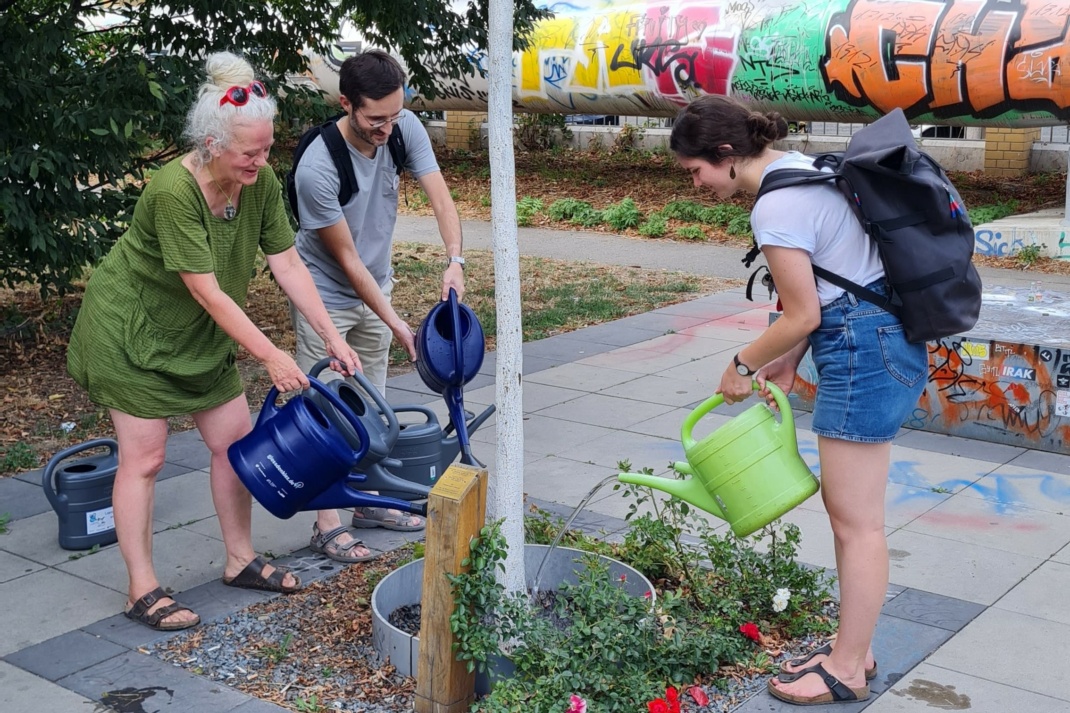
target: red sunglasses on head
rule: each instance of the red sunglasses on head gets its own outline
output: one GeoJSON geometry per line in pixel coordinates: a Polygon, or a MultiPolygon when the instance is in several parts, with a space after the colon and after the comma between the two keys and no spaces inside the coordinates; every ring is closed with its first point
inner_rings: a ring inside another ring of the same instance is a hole
{"type": "Polygon", "coordinates": [[[251,94],[261,98],[267,98],[267,91],[265,85],[257,80],[255,80],[247,86],[232,86],[225,91],[219,102],[221,107],[228,102],[238,107],[243,106],[248,103],[251,94]]]}

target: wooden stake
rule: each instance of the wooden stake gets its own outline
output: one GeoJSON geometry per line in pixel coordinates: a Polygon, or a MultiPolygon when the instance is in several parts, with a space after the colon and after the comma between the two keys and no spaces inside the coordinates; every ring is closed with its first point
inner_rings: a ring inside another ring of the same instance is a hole
{"type": "Polygon", "coordinates": [[[452,591],[446,573],[458,574],[465,570],[460,564],[470,553],[470,540],[477,536],[485,522],[488,474],[487,470],[460,464],[450,466],[429,493],[421,606],[421,622],[414,708],[417,713],[465,713],[474,699],[475,675],[467,672],[465,662],[457,662],[453,648],[454,639],[449,620],[454,610],[452,591]]]}

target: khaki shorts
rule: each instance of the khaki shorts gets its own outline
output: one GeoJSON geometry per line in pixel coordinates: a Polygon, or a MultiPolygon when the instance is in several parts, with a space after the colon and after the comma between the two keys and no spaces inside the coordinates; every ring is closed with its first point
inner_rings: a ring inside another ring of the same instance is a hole
{"type": "MultiPolygon", "coordinates": [[[[363,374],[379,391],[385,398],[389,349],[393,336],[389,328],[366,304],[362,303],[357,307],[340,310],[328,310],[334,326],[359,356],[363,369],[363,374]]],[[[328,356],[322,340],[307,321],[291,304],[290,311],[296,335],[296,364],[307,374],[320,359],[328,356]]],[[[340,374],[326,367],[317,378],[326,381],[341,378],[340,374]]]]}

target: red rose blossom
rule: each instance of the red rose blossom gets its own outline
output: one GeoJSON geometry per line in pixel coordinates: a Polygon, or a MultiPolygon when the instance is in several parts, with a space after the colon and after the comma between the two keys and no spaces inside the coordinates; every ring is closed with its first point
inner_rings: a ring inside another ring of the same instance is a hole
{"type": "Polygon", "coordinates": [[[657,698],[647,703],[648,711],[650,713],[670,713],[667,702],[662,698],[657,698]]]}
{"type": "Polygon", "coordinates": [[[760,640],[760,632],[756,624],[752,622],[748,622],[739,626],[739,631],[747,638],[756,642],[760,640]]]}
{"type": "Polygon", "coordinates": [[[681,707],[679,700],[677,689],[669,685],[666,690],[665,698],[669,709],[669,713],[680,713],[681,707]]]}

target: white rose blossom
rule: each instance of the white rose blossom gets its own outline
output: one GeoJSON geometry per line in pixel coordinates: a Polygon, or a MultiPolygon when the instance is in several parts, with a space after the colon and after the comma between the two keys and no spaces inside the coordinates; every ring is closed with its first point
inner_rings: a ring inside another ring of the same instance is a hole
{"type": "Polygon", "coordinates": [[[790,590],[786,588],[779,588],[773,598],[773,605],[772,607],[774,612],[783,612],[787,607],[791,594],[790,590]]]}

